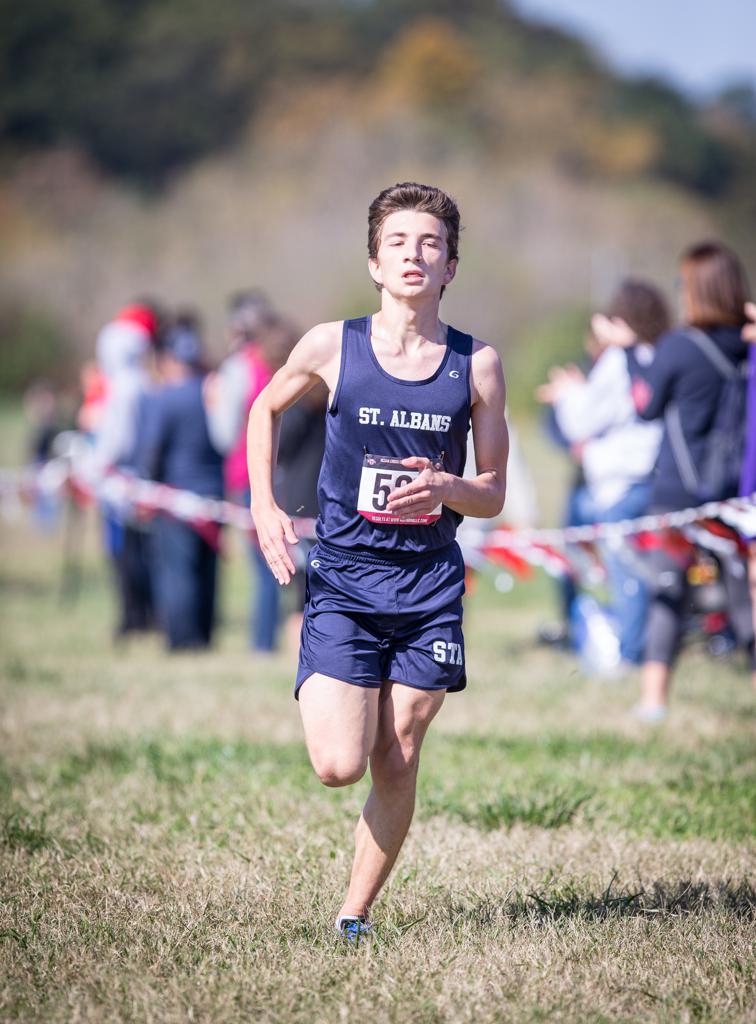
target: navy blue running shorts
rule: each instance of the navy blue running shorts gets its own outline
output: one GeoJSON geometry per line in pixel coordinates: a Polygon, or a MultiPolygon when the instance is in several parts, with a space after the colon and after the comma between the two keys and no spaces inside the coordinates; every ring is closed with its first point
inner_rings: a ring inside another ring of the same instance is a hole
{"type": "Polygon", "coordinates": [[[460,691],[466,686],[462,624],[465,569],[461,551],[456,542],[434,552],[394,561],[360,552],[354,553],[319,541],[308,557],[305,604],[295,696],[310,674],[318,673],[362,687],[378,688],[386,679],[424,690],[460,691]]]}

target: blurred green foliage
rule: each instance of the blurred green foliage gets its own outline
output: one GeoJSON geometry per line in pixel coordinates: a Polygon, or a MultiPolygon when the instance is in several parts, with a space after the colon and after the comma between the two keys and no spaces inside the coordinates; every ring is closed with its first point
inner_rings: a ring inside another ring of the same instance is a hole
{"type": "Polygon", "coordinates": [[[509,351],[505,369],[508,379],[516,382],[517,386],[508,389],[508,408],[516,415],[529,415],[542,408],[538,403],[534,394],[537,387],[548,379],[548,372],[551,367],[571,363],[581,364],[588,359],[584,346],[588,331],[591,311],[582,305],[562,309],[543,318],[534,320],[515,340],[509,351]]]}
{"type": "Polygon", "coordinates": [[[718,195],[730,183],[734,168],[734,157],[727,144],[691,121],[690,105],[668,85],[651,78],[644,78],[633,81],[619,83],[609,96],[608,109],[610,117],[622,123],[628,120],[645,123],[652,128],[661,143],[654,161],[654,169],[663,177],[676,183],[691,187],[707,195],[718,195]]]}
{"type": "Polygon", "coordinates": [[[3,357],[0,361],[0,397],[18,394],[36,379],[43,379],[58,383],[65,382],[70,375],[71,361],[71,344],[63,330],[44,311],[13,304],[0,307],[0,337],[2,341],[3,357]]]}
{"type": "Polygon", "coordinates": [[[189,162],[233,142],[274,91],[345,75],[358,84],[375,80],[388,97],[436,114],[464,113],[464,122],[476,129],[479,150],[489,152],[511,132],[512,105],[527,109],[533,97],[532,88],[557,95],[572,89],[572,118],[558,154],[563,165],[578,173],[655,174],[709,196],[724,194],[736,179],[754,170],[753,120],[745,116],[742,97],[727,106],[729,115],[740,119],[750,135],[750,159],[742,161],[743,142],[717,130],[700,109],[667,86],[650,80],[623,80],[611,73],[585,44],[563,32],[524,21],[502,0],[416,0],[318,0],[224,0],[220,5],[192,0],[7,0],[0,0],[0,134],[15,149],[65,144],[83,149],[105,170],[144,184],[158,183],[189,162]],[[491,101],[498,91],[510,94],[510,108],[491,101]]]}

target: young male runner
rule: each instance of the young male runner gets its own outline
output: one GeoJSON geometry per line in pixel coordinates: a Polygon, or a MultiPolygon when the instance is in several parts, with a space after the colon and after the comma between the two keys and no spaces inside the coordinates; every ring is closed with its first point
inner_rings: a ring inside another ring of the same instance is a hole
{"type": "Polygon", "coordinates": [[[396,859],[413,816],[420,746],[447,693],[466,687],[462,630],[463,558],[453,536],[463,516],[490,517],[499,514],[504,502],[508,439],[504,416],[505,384],[497,351],[438,320],[440,296],[455,276],[458,259],[459,212],[453,198],[436,188],[407,182],[382,191],[369,210],[369,271],[381,295],[381,310],[372,316],[318,325],[306,334],[255,402],[250,415],[248,449],[253,514],[263,552],[279,584],[289,584],[295,569],[286,545],[298,543],[291,520],[274,501],[271,484],[279,419],[284,410],[322,379],[329,389],[326,446],[319,482],[318,542],[307,560],[307,596],[296,687],[309,755],[317,775],[326,786],[346,786],[360,780],[370,763],[372,787],[355,832],[355,853],[349,888],[337,920],[337,929],[354,942],[369,929],[368,912],[396,859]],[[472,423],[477,476],[463,480],[467,432],[472,423]]]}

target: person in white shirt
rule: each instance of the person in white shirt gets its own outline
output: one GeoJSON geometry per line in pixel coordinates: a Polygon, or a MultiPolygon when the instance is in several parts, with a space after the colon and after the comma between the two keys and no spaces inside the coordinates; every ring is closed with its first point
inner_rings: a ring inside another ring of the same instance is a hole
{"type": "MultiPolygon", "coordinates": [[[[574,366],[552,368],[548,382],[538,390],[538,400],[553,405],[557,424],[567,441],[579,452],[585,476],[585,488],[580,497],[582,522],[608,522],[634,518],[646,512],[650,494],[650,482],[663,432],[660,421],[643,421],[637,415],[632,394],[632,382],[624,350],[604,346],[587,376],[574,366]]],[[[625,543],[604,546],[603,554],[612,594],[612,605],[619,624],[622,661],[633,665],[641,663],[648,598],[644,583],[636,571],[630,547],[625,543]]],[[[629,278],[621,284],[607,311],[607,316],[624,320],[642,341],[635,353],[650,362],[653,358],[653,344],[670,326],[670,317],[664,297],[653,284],[629,278]]]]}

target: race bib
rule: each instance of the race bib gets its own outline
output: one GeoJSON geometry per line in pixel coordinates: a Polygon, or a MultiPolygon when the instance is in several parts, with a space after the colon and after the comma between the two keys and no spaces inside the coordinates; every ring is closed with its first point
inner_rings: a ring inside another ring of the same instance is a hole
{"type": "MultiPolygon", "coordinates": [[[[386,512],[389,494],[414,480],[422,470],[404,467],[401,460],[393,457],[366,454],[363,461],[357,505],[358,513],[372,522],[401,525],[429,525],[435,523],[441,517],[442,507],[441,502],[430,514],[409,518],[400,518],[398,515],[386,512]]],[[[444,469],[441,462],[434,462],[433,467],[438,470],[444,469]]]]}

